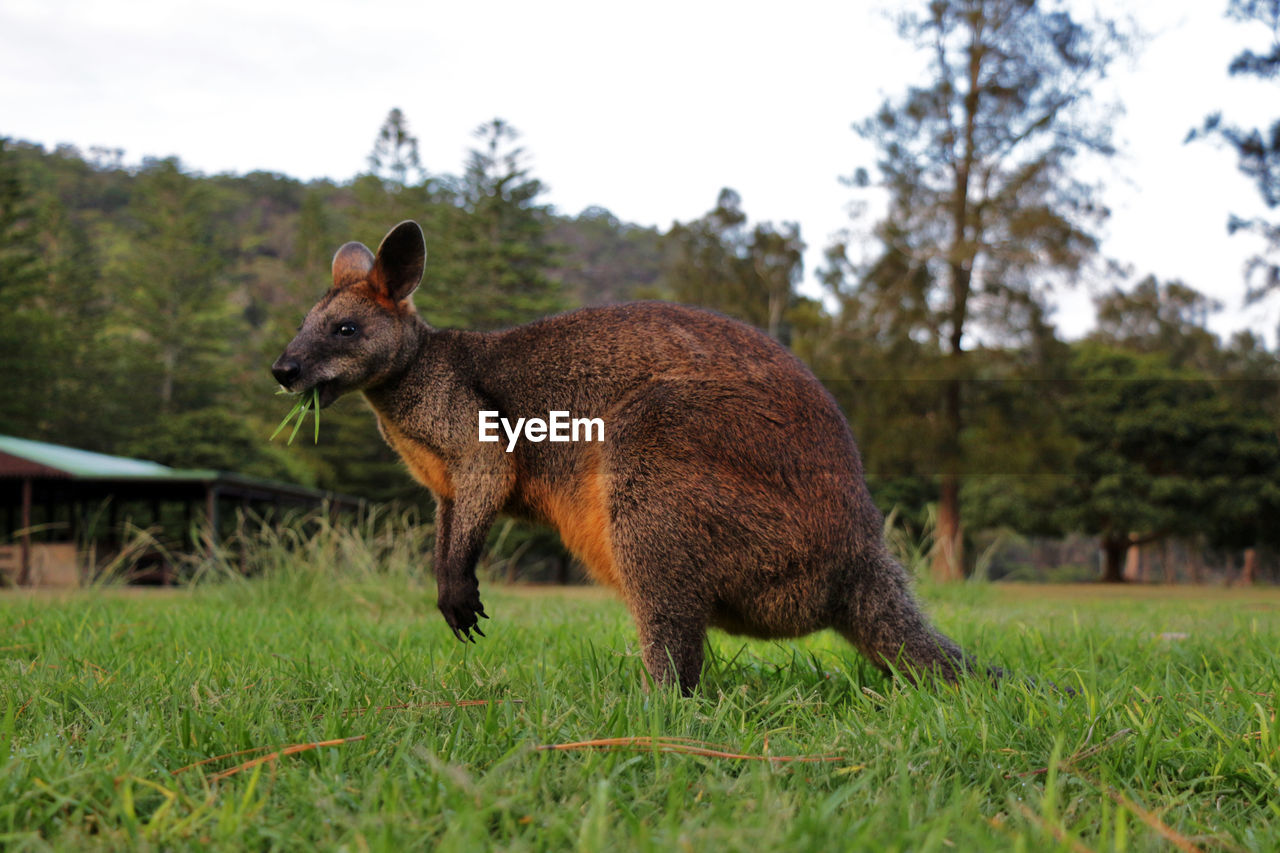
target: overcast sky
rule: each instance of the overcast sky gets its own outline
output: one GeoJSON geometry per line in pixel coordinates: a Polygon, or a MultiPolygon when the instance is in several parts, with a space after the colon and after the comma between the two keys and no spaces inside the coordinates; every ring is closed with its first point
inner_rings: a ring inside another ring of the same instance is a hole
{"type": "MultiPolygon", "coordinates": [[[[459,172],[477,124],[501,116],[521,131],[535,174],[551,188],[545,199],[567,214],[599,204],[626,221],[663,227],[704,214],[725,185],[737,189],[752,220],[797,221],[809,246],[807,280],[834,231],[847,227],[850,192],[837,179],[873,159],[849,127],[918,78],[923,63],[898,39],[879,2],[648,2],[637,4],[512,0],[437,3],[235,0],[0,0],[0,134],[37,143],[123,148],[127,164],[149,156],[178,155],[188,168],[207,173],[269,170],[300,178],[349,179],[364,168],[378,128],[392,106],[404,110],[429,172],[459,172]]],[[[1151,38],[1135,62],[1120,62],[1101,96],[1120,99],[1126,111],[1115,127],[1125,152],[1103,172],[1112,218],[1105,230],[1104,252],[1142,274],[1182,279],[1227,305],[1211,325],[1220,332],[1247,327],[1275,338],[1280,298],[1245,312],[1241,268],[1254,244],[1225,234],[1228,213],[1262,213],[1262,204],[1227,150],[1206,143],[1182,144],[1188,130],[1214,110],[1253,126],[1280,116],[1276,87],[1226,76],[1227,63],[1246,45],[1265,49],[1268,33],[1224,19],[1225,0],[1147,0],[1126,5],[1151,38]]],[[[1070,335],[1086,329],[1092,317],[1087,286],[1060,298],[1059,325],[1070,335]]]]}

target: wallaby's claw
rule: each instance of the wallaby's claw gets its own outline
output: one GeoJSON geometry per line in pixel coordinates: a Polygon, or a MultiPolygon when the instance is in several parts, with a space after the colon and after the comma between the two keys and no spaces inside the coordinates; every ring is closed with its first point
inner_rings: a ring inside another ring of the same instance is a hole
{"type": "Polygon", "coordinates": [[[464,643],[469,642],[474,644],[476,641],[471,635],[472,627],[458,627],[450,626],[455,636],[459,641],[464,643]]]}
{"type": "Polygon", "coordinates": [[[468,595],[463,597],[463,601],[456,601],[451,595],[443,594],[437,606],[444,616],[446,621],[459,641],[476,643],[471,631],[482,637],[486,636],[477,626],[478,616],[489,618],[484,612],[477,592],[473,591],[468,595]]]}

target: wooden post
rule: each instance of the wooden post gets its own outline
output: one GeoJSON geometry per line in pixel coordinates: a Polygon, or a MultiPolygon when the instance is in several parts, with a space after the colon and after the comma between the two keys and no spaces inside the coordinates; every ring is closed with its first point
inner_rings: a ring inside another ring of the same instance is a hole
{"type": "Polygon", "coordinates": [[[1200,544],[1197,540],[1191,546],[1188,563],[1188,569],[1189,579],[1192,584],[1201,584],[1203,580],[1204,563],[1203,562],[1203,555],[1200,549],[1200,544]]]}
{"type": "Polygon", "coordinates": [[[21,522],[22,526],[21,547],[21,563],[18,581],[19,586],[27,586],[30,580],[31,556],[31,539],[30,535],[32,500],[32,481],[30,477],[22,479],[21,508],[21,522]]]}
{"type": "Polygon", "coordinates": [[[217,542],[218,510],[218,490],[216,485],[210,484],[206,489],[206,521],[208,526],[209,546],[209,556],[213,557],[217,542]]]}
{"type": "Polygon", "coordinates": [[[109,504],[108,529],[107,539],[110,549],[114,551],[122,547],[123,536],[120,530],[119,509],[119,501],[112,497],[109,504]]]}

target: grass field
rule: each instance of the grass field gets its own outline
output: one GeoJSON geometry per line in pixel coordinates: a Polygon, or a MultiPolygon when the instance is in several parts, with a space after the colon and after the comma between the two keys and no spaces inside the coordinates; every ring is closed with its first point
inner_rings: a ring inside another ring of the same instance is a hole
{"type": "Polygon", "coordinates": [[[406,573],[339,578],[307,565],[255,582],[224,582],[164,593],[101,589],[66,595],[8,593],[0,601],[0,848],[23,849],[246,847],[381,849],[691,850],[1280,849],[1280,727],[1277,722],[1280,592],[969,586],[925,593],[937,622],[967,647],[1018,675],[1003,683],[917,689],[882,677],[833,634],[775,645],[715,635],[700,694],[691,699],[644,691],[634,632],[621,605],[599,590],[482,589],[492,620],[478,645],[459,645],[434,610],[432,590],[406,573]],[[628,748],[537,748],[607,738],[637,738],[628,748]],[[1049,681],[1075,688],[1075,697],[1048,688],[1049,681]],[[835,757],[823,762],[785,761],[800,756],[835,757]]]}

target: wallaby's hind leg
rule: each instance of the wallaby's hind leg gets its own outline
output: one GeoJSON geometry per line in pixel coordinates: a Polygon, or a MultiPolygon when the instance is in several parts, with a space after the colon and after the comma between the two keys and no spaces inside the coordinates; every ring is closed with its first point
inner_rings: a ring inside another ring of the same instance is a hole
{"type": "Polygon", "coordinates": [[[905,572],[887,553],[879,552],[862,561],[855,567],[849,597],[836,608],[836,621],[833,626],[878,667],[887,670],[892,665],[914,682],[935,673],[952,684],[965,672],[983,670],[950,639],[932,627],[912,595],[905,572]]]}
{"type": "Polygon", "coordinates": [[[662,687],[678,684],[683,695],[691,694],[699,682],[703,662],[706,633],[706,623],[692,614],[666,612],[643,604],[631,606],[639,635],[643,662],[654,683],[662,687]]]}
{"type": "Polygon", "coordinates": [[[698,684],[703,661],[709,609],[697,584],[699,573],[690,562],[690,554],[678,537],[670,536],[670,527],[665,528],[660,518],[664,509],[656,502],[641,504],[614,505],[611,544],[620,589],[629,607],[638,631],[643,663],[655,683],[660,686],[678,685],[684,694],[689,695],[698,684]]]}
{"type": "Polygon", "coordinates": [[[679,517],[674,507],[667,506],[658,492],[650,498],[638,479],[628,498],[612,500],[609,544],[616,571],[616,579],[638,630],[642,660],[653,681],[659,686],[677,685],[688,696],[699,683],[710,610],[705,590],[701,588],[705,567],[699,565],[696,552],[681,535],[682,529],[668,520],[679,517]]]}
{"type": "Polygon", "coordinates": [[[699,682],[711,609],[707,578],[716,550],[708,550],[707,536],[693,521],[702,514],[704,504],[688,483],[699,482],[698,471],[688,469],[689,461],[671,458],[671,447],[685,447],[691,409],[684,397],[663,383],[650,388],[614,416],[616,427],[602,453],[602,474],[610,486],[608,493],[609,545],[618,584],[637,626],[643,662],[654,682],[662,687],[677,683],[684,694],[691,694],[699,682]]]}

